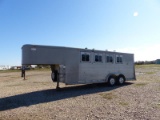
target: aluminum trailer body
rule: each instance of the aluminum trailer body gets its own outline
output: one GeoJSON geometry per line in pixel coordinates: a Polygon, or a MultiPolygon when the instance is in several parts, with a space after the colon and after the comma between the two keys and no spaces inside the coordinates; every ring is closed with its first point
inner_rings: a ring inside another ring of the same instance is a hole
{"type": "MultiPolygon", "coordinates": [[[[95,83],[108,82],[112,85],[113,84],[114,86],[114,81],[117,82],[117,79],[120,84],[128,80],[135,80],[136,78],[135,74],[134,59],[134,54],[123,53],[117,52],[105,51],[90,49],[71,48],[67,47],[49,46],[37,45],[23,45],[22,50],[22,65],[45,65],[58,66],[59,78],[60,82],[62,82],[66,84],[88,84],[95,83]]],[[[52,79],[54,79],[54,74],[52,69],[52,79]]]]}

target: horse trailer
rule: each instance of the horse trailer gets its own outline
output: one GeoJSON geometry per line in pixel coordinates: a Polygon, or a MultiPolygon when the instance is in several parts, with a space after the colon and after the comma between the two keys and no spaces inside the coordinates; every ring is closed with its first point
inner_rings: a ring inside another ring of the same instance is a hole
{"type": "Polygon", "coordinates": [[[124,53],[112,51],[106,51],[91,49],[86,49],[65,47],[53,46],[34,45],[30,45],[26,44],[28,45],[23,45],[22,50],[22,65],[50,65],[51,67],[51,77],[53,81],[54,82],[59,81],[56,83],[62,82],[66,84],[66,85],[73,84],[81,84],[102,83],[107,83],[112,86],[116,84],[116,83],[121,84],[119,85],[124,84],[125,81],[132,80],[136,80],[135,72],[134,59],[134,54],[124,53]]]}

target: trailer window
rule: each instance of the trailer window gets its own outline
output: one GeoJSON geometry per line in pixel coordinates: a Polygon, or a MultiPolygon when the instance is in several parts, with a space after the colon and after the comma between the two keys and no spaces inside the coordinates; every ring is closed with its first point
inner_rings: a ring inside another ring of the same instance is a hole
{"type": "Polygon", "coordinates": [[[113,56],[111,55],[107,55],[106,58],[106,62],[109,63],[113,63],[113,56]]]}
{"type": "Polygon", "coordinates": [[[116,62],[119,63],[123,63],[123,56],[121,55],[116,55],[116,62]]]}
{"type": "Polygon", "coordinates": [[[86,62],[90,61],[90,53],[85,52],[81,52],[81,61],[86,61],[86,62]]]}
{"type": "Polygon", "coordinates": [[[95,62],[102,62],[102,54],[95,54],[95,62]]]}

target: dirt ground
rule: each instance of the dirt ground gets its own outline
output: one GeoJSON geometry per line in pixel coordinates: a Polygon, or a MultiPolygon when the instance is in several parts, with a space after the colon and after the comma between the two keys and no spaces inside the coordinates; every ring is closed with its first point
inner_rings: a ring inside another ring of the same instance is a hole
{"type": "Polygon", "coordinates": [[[126,82],[126,84],[122,86],[118,86],[110,87],[105,84],[82,85],[66,86],[61,83],[60,86],[62,88],[59,92],[55,90],[56,84],[52,82],[50,75],[52,73],[49,71],[27,71],[26,73],[27,77],[26,81],[21,78],[20,72],[0,72],[0,120],[50,120],[88,120],[135,120],[160,120],[160,65],[140,65],[136,67],[136,74],[137,80],[132,82],[126,82]]]}

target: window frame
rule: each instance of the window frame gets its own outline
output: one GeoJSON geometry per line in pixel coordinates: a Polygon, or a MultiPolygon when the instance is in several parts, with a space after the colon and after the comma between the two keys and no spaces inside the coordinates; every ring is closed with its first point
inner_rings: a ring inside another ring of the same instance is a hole
{"type": "Polygon", "coordinates": [[[108,63],[112,63],[113,65],[114,61],[114,55],[106,54],[105,59],[107,64],[108,63]],[[109,62],[108,60],[107,56],[108,58],[109,56],[109,62]],[[112,62],[111,60],[112,57],[112,62]]]}
{"type": "Polygon", "coordinates": [[[83,62],[91,62],[91,53],[89,52],[80,52],[80,61],[83,62]],[[85,54],[84,58],[85,57],[83,61],[83,54],[84,56],[85,54]],[[88,58],[86,57],[89,56],[88,58]],[[87,61],[87,59],[88,59],[88,60],[87,61]]]}
{"type": "Polygon", "coordinates": [[[94,62],[97,63],[103,63],[103,53],[94,53],[94,62]],[[97,55],[98,58],[96,58],[97,55]],[[96,59],[97,59],[97,60],[96,61],[96,59]]]}
{"type": "Polygon", "coordinates": [[[116,55],[116,63],[119,64],[123,64],[123,55],[116,55]]]}

